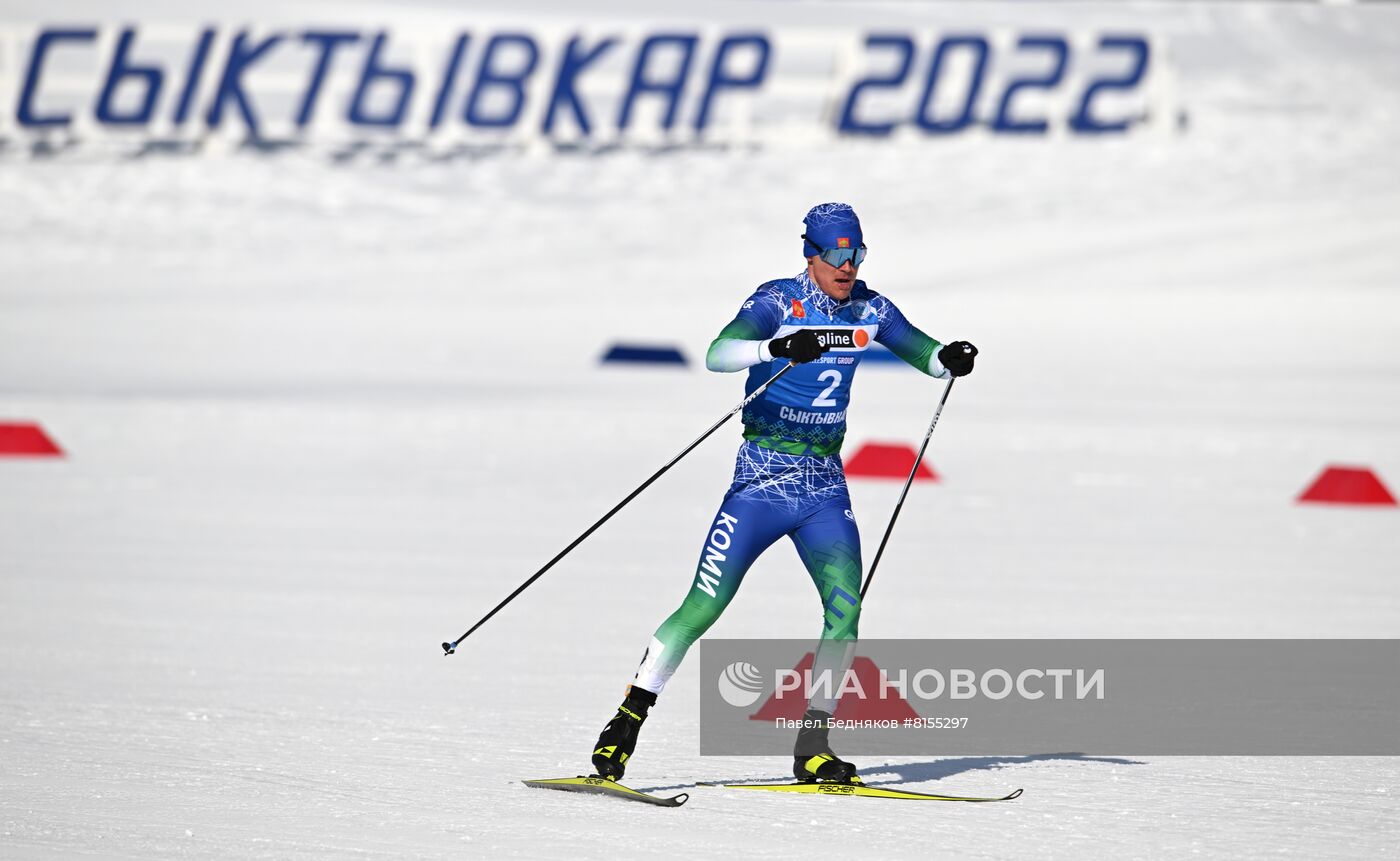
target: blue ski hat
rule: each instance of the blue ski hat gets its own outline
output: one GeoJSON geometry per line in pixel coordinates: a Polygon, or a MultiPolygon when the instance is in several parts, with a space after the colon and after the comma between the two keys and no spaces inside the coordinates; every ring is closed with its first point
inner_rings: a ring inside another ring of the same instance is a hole
{"type": "Polygon", "coordinates": [[[853,208],[846,203],[830,202],[816,205],[810,209],[804,218],[805,234],[810,240],[804,239],[803,256],[808,257],[820,254],[822,249],[847,248],[859,248],[864,242],[859,220],[853,208]]]}

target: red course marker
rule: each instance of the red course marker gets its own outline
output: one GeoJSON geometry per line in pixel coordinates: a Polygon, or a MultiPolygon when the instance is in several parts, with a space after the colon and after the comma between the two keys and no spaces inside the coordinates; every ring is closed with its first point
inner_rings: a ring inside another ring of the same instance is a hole
{"type": "Polygon", "coordinates": [[[1311,485],[1298,498],[1297,502],[1361,505],[1397,506],[1397,500],[1371,469],[1363,467],[1328,466],[1311,485]]]}
{"type": "Polygon", "coordinates": [[[62,451],[37,424],[28,423],[0,422],[0,457],[13,456],[63,456],[62,451]]]}
{"type": "MultiPolygon", "coordinates": [[[[845,465],[847,477],[890,478],[907,479],[918,453],[911,445],[897,444],[867,443],[858,449],[854,456],[847,460],[845,465]]],[[[937,481],[938,477],[925,460],[920,464],[914,480],[937,481]]]]}
{"type": "MultiPolygon", "coordinates": [[[[899,689],[892,687],[887,690],[880,669],[870,657],[858,656],[853,659],[850,669],[865,696],[842,696],[838,701],[834,718],[841,720],[890,720],[901,721],[920,717],[899,689]]],[[[749,715],[749,720],[771,722],[779,717],[794,720],[802,718],[808,704],[804,682],[795,689],[784,692],[774,691],[757,711],[749,715]]],[[[814,654],[809,652],[804,655],[793,671],[800,680],[809,679],[814,662],[814,654]]],[[[839,679],[833,682],[833,691],[839,691],[844,683],[839,679]]]]}

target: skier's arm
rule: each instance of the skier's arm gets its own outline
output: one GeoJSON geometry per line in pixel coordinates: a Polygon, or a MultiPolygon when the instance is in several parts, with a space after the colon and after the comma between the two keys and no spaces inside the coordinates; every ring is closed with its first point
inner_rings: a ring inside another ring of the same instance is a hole
{"type": "Polygon", "coordinates": [[[910,323],[893,303],[881,297],[883,307],[879,308],[879,327],[875,339],[902,360],[919,370],[934,377],[942,379],[948,377],[948,371],[938,359],[938,352],[942,344],[910,323]]]}
{"type": "Polygon", "coordinates": [[[705,365],[710,371],[723,372],[738,371],[774,359],[769,347],[769,341],[781,325],[782,315],[779,304],[771,299],[764,291],[760,290],[748,299],[735,317],[719,334],[709,347],[705,365]]]}
{"type": "Polygon", "coordinates": [[[706,358],[706,366],[710,371],[723,372],[739,371],[763,362],[771,361],[773,357],[768,349],[768,339],[762,337],[752,324],[741,318],[737,318],[724,328],[710,346],[706,358]]]}
{"type": "Polygon", "coordinates": [[[908,364],[936,378],[943,379],[969,374],[972,370],[977,348],[966,341],[957,341],[944,345],[909,323],[895,305],[882,297],[882,306],[879,310],[880,326],[875,339],[908,364]]]}

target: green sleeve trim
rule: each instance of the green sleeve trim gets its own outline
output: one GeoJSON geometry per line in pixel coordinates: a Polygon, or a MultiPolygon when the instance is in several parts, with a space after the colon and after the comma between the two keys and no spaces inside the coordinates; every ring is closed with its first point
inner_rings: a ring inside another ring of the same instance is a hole
{"type": "Polygon", "coordinates": [[[712,342],[707,352],[707,366],[714,367],[720,358],[719,353],[726,342],[735,341],[746,341],[761,340],[761,336],[757,328],[751,322],[741,319],[736,319],[727,324],[724,328],[712,342]]]}
{"type": "Polygon", "coordinates": [[[736,319],[727,324],[714,340],[711,346],[725,340],[759,340],[761,337],[756,327],[751,323],[742,319],[736,319]]]}
{"type": "Polygon", "coordinates": [[[902,339],[900,343],[887,346],[897,357],[925,374],[932,375],[930,368],[931,360],[936,352],[942,345],[939,341],[911,326],[910,337],[902,339]]]}

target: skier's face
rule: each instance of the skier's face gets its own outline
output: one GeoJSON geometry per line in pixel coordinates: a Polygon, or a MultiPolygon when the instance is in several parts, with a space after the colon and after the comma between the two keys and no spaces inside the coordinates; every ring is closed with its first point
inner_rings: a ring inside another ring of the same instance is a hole
{"type": "Polygon", "coordinates": [[[850,260],[845,261],[840,268],[834,267],[824,261],[818,256],[808,257],[808,274],[824,293],[835,300],[843,302],[849,299],[856,280],[858,267],[850,260]]]}

